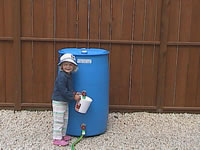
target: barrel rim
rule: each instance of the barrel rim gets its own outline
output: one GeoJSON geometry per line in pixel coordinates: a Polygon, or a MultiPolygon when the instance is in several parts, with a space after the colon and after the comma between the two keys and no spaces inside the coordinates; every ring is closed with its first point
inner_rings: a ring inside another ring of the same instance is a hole
{"type": "Polygon", "coordinates": [[[109,51],[104,49],[90,48],[65,48],[61,49],[57,52],[62,55],[63,54],[67,53],[71,53],[76,56],[82,56],[87,55],[85,56],[100,55],[105,55],[109,54],[109,51]],[[80,53],[83,51],[88,51],[88,53],[80,53]]]}

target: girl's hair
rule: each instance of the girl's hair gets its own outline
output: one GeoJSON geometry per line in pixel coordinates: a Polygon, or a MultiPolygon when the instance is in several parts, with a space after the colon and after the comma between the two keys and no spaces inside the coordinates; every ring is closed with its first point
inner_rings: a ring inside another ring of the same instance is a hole
{"type": "MultiPolygon", "coordinates": [[[[71,71],[76,72],[78,70],[78,66],[77,66],[72,63],[73,65],[73,70],[71,71]]],[[[58,67],[59,71],[63,71],[62,66],[63,63],[61,63],[58,67]]],[[[70,61],[70,63],[71,63],[71,62],[70,61]]]]}

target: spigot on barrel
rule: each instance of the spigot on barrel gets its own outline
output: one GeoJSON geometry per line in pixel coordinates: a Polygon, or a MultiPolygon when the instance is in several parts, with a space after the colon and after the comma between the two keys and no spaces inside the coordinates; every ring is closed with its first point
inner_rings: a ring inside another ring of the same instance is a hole
{"type": "Polygon", "coordinates": [[[82,94],[82,98],[85,99],[86,97],[86,91],[84,89],[81,94],[82,94]]]}
{"type": "Polygon", "coordinates": [[[81,129],[84,130],[86,129],[86,125],[84,124],[85,123],[81,124],[81,129]]]}

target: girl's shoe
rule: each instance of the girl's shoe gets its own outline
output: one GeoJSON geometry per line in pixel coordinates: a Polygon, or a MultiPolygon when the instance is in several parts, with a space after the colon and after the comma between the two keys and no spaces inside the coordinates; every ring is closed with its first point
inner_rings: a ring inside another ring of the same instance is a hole
{"type": "Polygon", "coordinates": [[[59,146],[65,146],[69,144],[67,141],[63,140],[55,140],[57,139],[53,140],[53,144],[59,146]]]}
{"type": "Polygon", "coordinates": [[[69,136],[63,136],[63,140],[67,141],[71,140],[71,137],[69,136]]]}

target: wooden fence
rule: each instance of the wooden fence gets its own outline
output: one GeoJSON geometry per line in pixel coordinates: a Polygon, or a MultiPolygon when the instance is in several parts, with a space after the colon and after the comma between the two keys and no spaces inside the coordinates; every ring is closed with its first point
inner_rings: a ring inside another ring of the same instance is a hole
{"type": "Polygon", "coordinates": [[[76,47],[93,48],[102,48],[110,51],[110,110],[137,111],[153,111],[157,112],[168,111],[193,111],[198,112],[200,109],[200,18],[199,14],[200,4],[200,0],[0,0],[0,108],[8,107],[18,110],[29,108],[42,108],[46,109],[51,108],[51,95],[56,74],[58,58],[58,50],[62,48],[76,47]]]}

